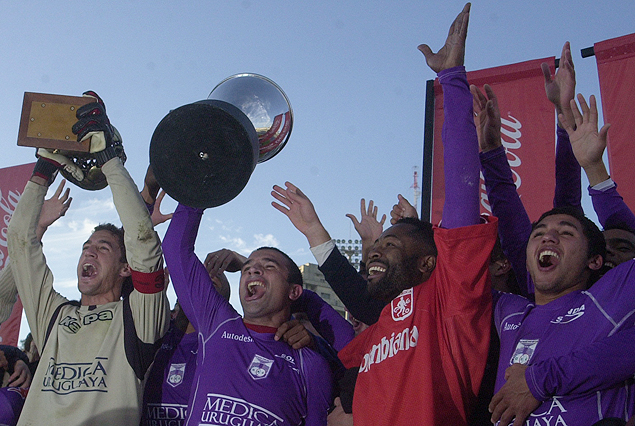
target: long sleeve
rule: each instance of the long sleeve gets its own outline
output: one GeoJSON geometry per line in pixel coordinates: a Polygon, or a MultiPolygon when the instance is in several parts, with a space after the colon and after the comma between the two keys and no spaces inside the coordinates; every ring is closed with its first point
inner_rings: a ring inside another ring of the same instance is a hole
{"type": "Polygon", "coordinates": [[[198,209],[179,204],[172,218],[164,239],[163,246],[167,265],[179,302],[187,317],[198,332],[207,334],[212,328],[216,310],[221,306],[226,305],[229,310],[229,304],[217,293],[205,268],[194,252],[194,245],[203,213],[203,209],[198,209]]]}
{"type": "Polygon", "coordinates": [[[633,377],[635,370],[635,326],[599,340],[584,348],[572,352],[564,356],[554,357],[529,366],[525,373],[527,383],[532,394],[536,399],[543,401],[555,395],[581,394],[608,388],[633,377]]]}
{"type": "MultiPolygon", "coordinates": [[[[113,201],[124,229],[124,238],[127,261],[132,271],[132,280],[135,290],[129,295],[130,309],[135,327],[136,335],[141,342],[153,344],[165,334],[169,325],[169,302],[166,295],[166,289],[163,270],[163,257],[160,238],[154,229],[146,206],[136,185],[117,156],[104,164],[101,169],[107,180],[113,196],[113,201]]],[[[149,348],[147,353],[154,353],[149,348]]]]}
{"type": "Polygon", "coordinates": [[[510,262],[514,271],[520,288],[524,296],[533,292],[533,286],[529,280],[526,265],[526,245],[531,233],[531,222],[516,190],[511,170],[506,155],[505,150],[502,146],[496,149],[480,154],[480,160],[486,188],[493,215],[497,217],[499,221],[498,230],[502,248],[505,255],[510,262]]]}
{"type": "Polygon", "coordinates": [[[385,303],[372,298],[368,292],[366,281],[339,251],[339,250],[335,247],[324,263],[319,268],[324,275],[326,280],[352,315],[360,321],[369,325],[374,324],[378,320],[385,303]]]}
{"type": "Polygon", "coordinates": [[[300,297],[294,304],[295,310],[301,310],[307,313],[309,320],[321,336],[335,349],[339,351],[354,338],[354,331],[352,325],[319,296],[314,292],[305,289],[300,297]]]}
{"type": "Polygon", "coordinates": [[[41,244],[36,235],[39,213],[47,191],[46,187],[31,182],[27,182],[11,220],[9,226],[7,241],[12,270],[15,281],[35,343],[38,348],[43,347],[46,330],[51,317],[56,308],[67,300],[53,290],[53,276],[46,263],[41,244]]]}
{"type": "Polygon", "coordinates": [[[478,143],[473,114],[473,102],[466,76],[465,68],[461,66],[441,71],[438,77],[443,89],[444,99],[444,120],[442,133],[444,160],[445,196],[442,224],[444,228],[454,228],[478,224],[480,212],[478,193],[479,189],[479,180],[478,143]]]}
{"type": "Polygon", "coordinates": [[[113,196],[113,200],[125,232],[125,241],[127,260],[131,268],[135,271],[145,273],[152,273],[161,270],[163,266],[163,262],[160,238],[154,230],[146,205],[142,198],[136,185],[118,158],[113,158],[102,166],[102,171],[106,177],[113,196]]]}
{"type": "Polygon", "coordinates": [[[557,136],[555,166],[555,187],[553,207],[564,207],[569,206],[577,209],[582,213],[581,196],[581,168],[573,153],[568,134],[564,129],[557,127],[557,136]]]}
{"type": "Polygon", "coordinates": [[[593,206],[599,221],[603,228],[608,228],[616,226],[621,227],[625,227],[635,231],[635,216],[623,200],[617,190],[617,185],[614,184],[603,190],[589,188],[589,193],[592,199],[593,206]]]}
{"type": "Polygon", "coordinates": [[[0,271],[0,324],[1,324],[8,319],[12,311],[14,305],[17,299],[17,289],[11,266],[11,261],[0,271]]]}

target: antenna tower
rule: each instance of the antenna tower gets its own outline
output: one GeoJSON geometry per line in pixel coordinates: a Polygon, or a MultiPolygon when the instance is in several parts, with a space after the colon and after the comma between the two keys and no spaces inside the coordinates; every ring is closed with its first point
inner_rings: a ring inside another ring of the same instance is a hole
{"type": "Polygon", "coordinates": [[[418,213],[419,209],[419,200],[421,193],[420,188],[418,182],[418,168],[417,166],[413,166],[413,178],[414,182],[411,188],[413,188],[414,197],[414,201],[413,205],[417,211],[418,213]]]}

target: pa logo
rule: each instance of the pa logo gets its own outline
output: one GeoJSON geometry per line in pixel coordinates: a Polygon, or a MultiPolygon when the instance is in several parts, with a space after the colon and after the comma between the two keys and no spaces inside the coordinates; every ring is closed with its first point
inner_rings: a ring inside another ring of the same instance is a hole
{"type": "Polygon", "coordinates": [[[274,362],[274,361],[261,356],[256,354],[248,368],[249,375],[255,380],[265,379],[268,375],[274,362]]]}

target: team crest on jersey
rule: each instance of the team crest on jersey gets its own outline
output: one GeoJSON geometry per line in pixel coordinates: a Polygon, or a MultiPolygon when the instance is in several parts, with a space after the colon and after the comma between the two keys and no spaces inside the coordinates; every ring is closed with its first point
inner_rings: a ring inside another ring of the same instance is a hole
{"type": "Polygon", "coordinates": [[[186,364],[184,363],[180,363],[178,364],[171,364],[167,380],[168,384],[173,387],[177,387],[183,382],[186,364]]]}
{"type": "Polygon", "coordinates": [[[414,289],[410,288],[405,290],[391,302],[391,311],[392,317],[394,321],[401,321],[406,319],[412,314],[413,310],[413,290],[414,289]]]}
{"type": "Polygon", "coordinates": [[[255,380],[265,379],[268,375],[274,362],[274,361],[261,356],[256,354],[248,368],[249,375],[255,380]]]}
{"type": "Polygon", "coordinates": [[[510,361],[510,365],[515,363],[522,364],[527,364],[533,355],[538,344],[539,340],[533,340],[521,339],[518,343],[515,350],[513,355],[510,361]]]}

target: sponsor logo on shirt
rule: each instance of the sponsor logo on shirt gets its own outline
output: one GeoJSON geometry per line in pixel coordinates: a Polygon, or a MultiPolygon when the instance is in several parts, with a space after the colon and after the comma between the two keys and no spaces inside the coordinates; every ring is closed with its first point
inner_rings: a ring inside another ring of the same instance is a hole
{"type": "Polygon", "coordinates": [[[585,312],[585,305],[583,304],[579,307],[570,309],[565,316],[559,316],[554,320],[551,321],[551,323],[556,324],[566,324],[571,322],[581,317],[585,312]]]}
{"type": "Polygon", "coordinates": [[[412,329],[406,328],[400,332],[391,334],[390,338],[382,337],[381,341],[377,344],[372,346],[370,352],[366,353],[363,358],[362,364],[358,372],[361,373],[368,372],[373,364],[378,364],[389,358],[391,358],[401,351],[407,351],[417,346],[418,336],[418,329],[414,325],[412,329]]]}
{"type": "Polygon", "coordinates": [[[521,339],[518,343],[510,361],[510,365],[516,363],[523,364],[527,364],[533,355],[539,341],[538,339],[535,340],[521,339]]]}
{"type": "Polygon", "coordinates": [[[295,359],[290,355],[286,354],[281,354],[279,355],[274,355],[275,358],[279,358],[284,360],[285,361],[290,364],[290,368],[297,373],[300,374],[300,370],[296,367],[295,359]]]}
{"type": "Polygon", "coordinates": [[[179,386],[183,381],[186,365],[185,363],[176,363],[174,364],[170,364],[170,369],[169,369],[167,381],[170,386],[175,387],[179,386]]]}
{"type": "Polygon", "coordinates": [[[224,331],[220,338],[227,339],[243,342],[247,342],[249,343],[253,342],[253,338],[247,335],[229,333],[225,331],[224,331]]]}
{"type": "Polygon", "coordinates": [[[543,405],[549,404],[543,412],[537,412],[540,408],[531,413],[525,424],[531,426],[572,426],[572,423],[568,423],[565,421],[566,415],[563,419],[563,414],[568,412],[559,400],[558,397],[553,397],[552,399],[544,402],[543,405]]]}
{"type": "Polygon", "coordinates": [[[106,379],[107,375],[106,366],[108,359],[103,357],[98,357],[91,363],[56,363],[55,359],[51,358],[47,366],[43,381],[43,387],[42,391],[50,391],[60,395],[78,392],[107,392],[108,390],[106,379]]]}
{"type": "Polygon", "coordinates": [[[82,325],[89,325],[97,321],[111,321],[113,318],[113,312],[109,310],[105,310],[100,312],[94,313],[89,313],[80,319],[71,316],[67,316],[62,319],[58,324],[63,327],[63,329],[69,332],[74,334],[78,332],[82,325]]]}
{"type": "Polygon", "coordinates": [[[391,311],[392,317],[394,321],[401,321],[407,318],[412,314],[413,310],[413,288],[405,289],[401,294],[391,301],[391,311]]]}
{"type": "Polygon", "coordinates": [[[248,368],[249,375],[255,380],[263,379],[267,377],[274,362],[274,361],[266,358],[262,356],[256,354],[248,368]]]}
{"type": "Polygon", "coordinates": [[[147,426],[179,426],[184,425],[187,417],[187,405],[162,403],[158,404],[152,403],[148,403],[144,414],[142,425],[147,426]]]}
{"type": "Polygon", "coordinates": [[[199,422],[206,425],[223,425],[268,426],[274,425],[281,426],[287,424],[284,419],[264,408],[241,399],[219,394],[207,394],[207,400],[204,407],[199,422]]]}
{"type": "Polygon", "coordinates": [[[518,329],[518,327],[521,325],[517,324],[509,323],[506,322],[504,326],[503,331],[512,331],[518,329]]]}

